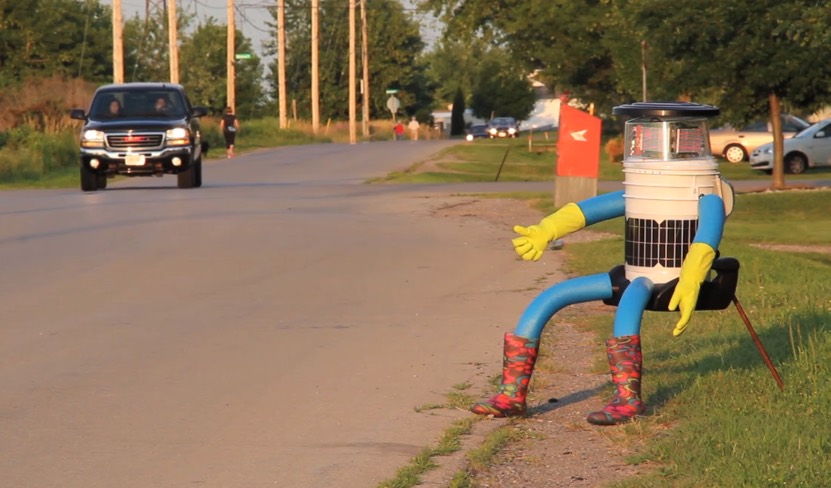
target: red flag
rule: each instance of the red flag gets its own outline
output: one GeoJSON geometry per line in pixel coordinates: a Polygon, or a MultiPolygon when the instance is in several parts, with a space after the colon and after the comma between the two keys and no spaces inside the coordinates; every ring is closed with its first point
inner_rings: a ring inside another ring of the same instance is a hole
{"type": "Polygon", "coordinates": [[[599,167],[601,132],[601,119],[575,108],[563,104],[560,108],[557,170],[556,171],[557,176],[571,176],[597,178],[599,167]]]}

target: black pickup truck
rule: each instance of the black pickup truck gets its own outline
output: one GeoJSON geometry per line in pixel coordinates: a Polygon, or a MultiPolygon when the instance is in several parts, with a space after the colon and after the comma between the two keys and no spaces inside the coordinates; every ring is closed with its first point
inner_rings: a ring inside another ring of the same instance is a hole
{"type": "Polygon", "coordinates": [[[182,86],[169,83],[127,83],[101,86],[94,93],[88,113],[82,109],[72,109],[71,118],[85,121],[81,131],[80,148],[80,171],[81,189],[87,192],[107,188],[107,178],[117,175],[128,176],[162,176],[166,174],[176,174],[178,188],[196,188],[202,186],[202,159],[204,147],[198,118],[207,114],[207,108],[192,106],[182,86]]]}

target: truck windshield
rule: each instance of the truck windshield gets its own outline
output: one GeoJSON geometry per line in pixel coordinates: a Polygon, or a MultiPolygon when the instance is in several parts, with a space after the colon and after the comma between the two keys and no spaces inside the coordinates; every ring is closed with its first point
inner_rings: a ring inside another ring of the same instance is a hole
{"type": "Polygon", "coordinates": [[[125,118],[150,118],[177,119],[185,117],[186,111],[180,96],[177,92],[160,90],[146,91],[122,91],[114,90],[97,94],[92,104],[90,112],[90,118],[98,120],[125,118]]]}

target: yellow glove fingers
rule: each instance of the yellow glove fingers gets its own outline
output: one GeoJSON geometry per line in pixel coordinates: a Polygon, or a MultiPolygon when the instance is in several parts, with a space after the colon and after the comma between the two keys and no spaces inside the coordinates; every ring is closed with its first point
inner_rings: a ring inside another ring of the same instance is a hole
{"type": "Polygon", "coordinates": [[[513,228],[514,232],[521,235],[522,236],[528,236],[531,234],[531,230],[527,227],[521,226],[516,224],[513,228]]]}
{"type": "Polygon", "coordinates": [[[520,238],[515,238],[512,242],[515,250],[519,256],[522,256],[533,249],[532,243],[525,237],[518,237],[520,238]]]}

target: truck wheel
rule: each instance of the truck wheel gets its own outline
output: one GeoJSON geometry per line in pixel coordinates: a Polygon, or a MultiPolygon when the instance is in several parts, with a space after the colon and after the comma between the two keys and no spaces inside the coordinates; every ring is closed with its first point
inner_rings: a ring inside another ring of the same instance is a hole
{"type": "Polygon", "coordinates": [[[81,187],[82,191],[87,192],[96,191],[98,188],[98,177],[82,164],[81,163],[80,169],[80,173],[81,187]]]}
{"type": "Polygon", "coordinates": [[[183,189],[187,189],[195,187],[195,176],[194,165],[192,164],[188,169],[184,171],[177,174],[177,184],[178,188],[183,189]]]}
{"type": "Polygon", "coordinates": [[[95,176],[97,176],[97,185],[98,189],[106,189],[107,187],[107,175],[105,174],[100,174],[95,176]]]}
{"type": "Polygon", "coordinates": [[[201,158],[194,164],[193,168],[195,180],[194,187],[198,188],[202,186],[202,163],[201,158]]]}

